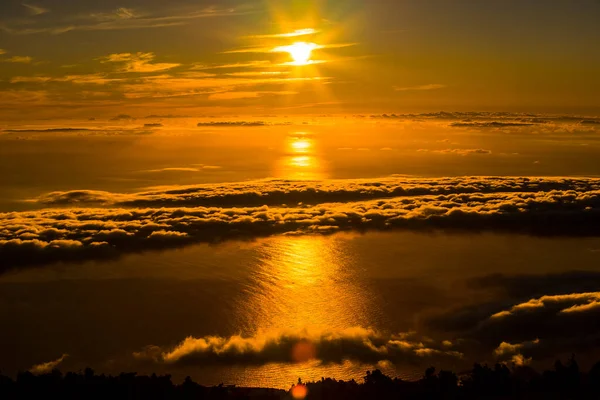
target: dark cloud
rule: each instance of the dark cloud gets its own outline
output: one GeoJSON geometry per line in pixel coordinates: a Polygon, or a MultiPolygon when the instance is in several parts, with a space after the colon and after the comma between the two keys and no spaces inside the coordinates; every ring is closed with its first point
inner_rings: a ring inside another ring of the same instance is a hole
{"type": "Polygon", "coordinates": [[[425,119],[454,120],[477,119],[522,119],[537,118],[542,116],[542,114],[522,113],[500,112],[449,112],[442,111],[438,112],[413,114],[377,114],[369,116],[375,119],[381,118],[386,119],[425,119]]]}
{"type": "Polygon", "coordinates": [[[588,117],[557,115],[526,113],[496,112],[449,112],[439,111],[441,112],[416,114],[381,114],[371,115],[370,118],[380,120],[415,121],[431,121],[450,122],[450,127],[477,128],[487,128],[536,127],[548,125],[549,129],[556,128],[563,128],[569,124],[574,126],[581,125],[595,125],[600,123],[600,119],[596,117],[588,117]]]}
{"type": "Polygon", "coordinates": [[[144,117],[147,119],[166,119],[185,118],[189,118],[189,116],[182,115],[164,114],[154,114],[144,117]]]}
{"type": "Polygon", "coordinates": [[[492,154],[492,150],[482,149],[447,149],[439,150],[419,149],[418,152],[427,152],[441,154],[452,154],[464,156],[471,155],[488,155],[492,154]]]}
{"type": "Polygon", "coordinates": [[[522,354],[528,357],[539,358],[552,357],[556,354],[574,352],[586,352],[600,345],[600,292],[575,292],[574,293],[555,295],[546,295],[515,304],[499,311],[483,321],[472,333],[482,342],[499,341],[510,337],[512,342],[520,342],[538,340],[534,345],[527,349],[523,349],[522,354]]]}
{"type": "Polygon", "coordinates": [[[288,122],[278,123],[273,123],[262,121],[210,121],[208,122],[201,122],[196,125],[199,127],[260,127],[265,126],[284,125],[288,125],[292,124],[288,122]]]}
{"type": "Polygon", "coordinates": [[[200,338],[189,337],[174,347],[170,348],[163,348],[156,346],[149,346],[141,351],[134,353],[134,357],[141,360],[172,365],[212,365],[217,364],[234,365],[245,364],[260,365],[272,363],[295,363],[315,359],[325,363],[340,363],[346,360],[365,362],[391,361],[395,363],[427,359],[434,356],[460,359],[462,354],[452,350],[446,345],[429,341],[421,341],[407,334],[392,335],[379,333],[372,330],[357,327],[348,329],[317,332],[283,330],[279,331],[261,332],[251,337],[234,336],[230,337],[221,337],[211,336],[200,338]]]}
{"type": "Polygon", "coordinates": [[[172,167],[168,168],[165,168],[149,170],[141,171],[139,172],[148,173],[152,173],[173,172],[199,172],[203,169],[202,168],[186,167],[172,167]]]}
{"type": "Polygon", "coordinates": [[[89,128],[71,127],[48,128],[28,129],[12,129],[0,130],[0,133],[5,133],[13,135],[19,134],[28,135],[29,138],[42,137],[38,135],[51,136],[110,136],[141,135],[152,134],[151,126],[145,126],[138,129],[121,129],[98,127],[89,128]]]}
{"type": "Polygon", "coordinates": [[[159,123],[146,123],[148,124],[144,124],[144,128],[159,128],[164,126],[163,124],[159,123]]]}
{"type": "Polygon", "coordinates": [[[506,122],[492,121],[490,122],[455,122],[450,124],[450,126],[455,127],[467,127],[488,128],[516,127],[529,126],[533,125],[532,123],[518,122],[506,122]]]}
{"type": "Polygon", "coordinates": [[[118,121],[131,120],[135,120],[135,118],[130,115],[124,114],[120,114],[110,119],[112,121],[118,121]]]}
{"type": "Polygon", "coordinates": [[[85,128],[49,128],[47,129],[9,129],[2,131],[8,133],[67,133],[88,132],[93,131],[93,129],[85,128]]]}
{"type": "Polygon", "coordinates": [[[514,344],[506,342],[502,342],[494,351],[494,355],[500,360],[509,360],[517,366],[522,366],[531,363],[532,357],[528,358],[521,354],[524,350],[528,350],[537,346],[541,343],[539,339],[535,339],[535,340],[519,343],[514,344]]]}
{"type": "Polygon", "coordinates": [[[524,299],[530,296],[536,297],[540,297],[548,293],[557,294],[567,294],[579,291],[589,292],[593,292],[600,288],[600,271],[569,271],[558,273],[539,275],[516,275],[493,274],[469,280],[468,283],[471,288],[479,288],[491,291],[499,291],[515,299],[524,299]]]}
{"type": "Polygon", "coordinates": [[[216,121],[209,122],[201,122],[196,125],[199,127],[247,127],[266,126],[270,125],[266,122],[262,121],[224,121],[220,122],[216,121]]]}
{"type": "Polygon", "coordinates": [[[600,292],[597,292],[600,274],[590,271],[571,271],[562,273],[543,275],[519,275],[515,276],[493,275],[485,276],[471,281],[472,287],[477,287],[489,294],[489,290],[501,292],[497,299],[452,310],[447,310],[442,314],[430,317],[426,324],[430,328],[443,331],[449,335],[454,335],[471,344],[472,348],[479,348],[484,355],[493,352],[494,357],[504,360],[510,360],[523,364],[530,359],[537,360],[550,359],[559,354],[586,353],[600,345],[600,292]]]}

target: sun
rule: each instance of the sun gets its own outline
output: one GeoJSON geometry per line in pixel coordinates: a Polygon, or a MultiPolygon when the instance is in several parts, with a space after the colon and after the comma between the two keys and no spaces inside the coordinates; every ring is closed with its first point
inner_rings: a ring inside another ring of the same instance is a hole
{"type": "Polygon", "coordinates": [[[320,47],[314,43],[301,42],[297,42],[290,45],[276,48],[274,51],[285,52],[289,53],[293,60],[293,65],[297,65],[299,66],[311,64],[312,51],[320,47]]]}
{"type": "Polygon", "coordinates": [[[299,42],[293,44],[289,46],[289,50],[288,51],[296,64],[300,65],[304,65],[309,63],[312,53],[316,46],[311,43],[299,42]]]}

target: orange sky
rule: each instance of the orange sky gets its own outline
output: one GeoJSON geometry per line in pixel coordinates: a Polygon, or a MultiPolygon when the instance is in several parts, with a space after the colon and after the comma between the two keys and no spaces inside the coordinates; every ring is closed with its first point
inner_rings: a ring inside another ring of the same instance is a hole
{"type": "Polygon", "coordinates": [[[600,3],[593,1],[560,2],[516,1],[360,1],[302,1],[182,0],[172,1],[110,0],[105,2],[40,0],[30,3],[8,0],[0,4],[0,117],[15,119],[110,116],[120,114],[183,113],[187,115],[238,115],[432,111],[437,110],[491,110],[596,113],[600,108],[600,77],[600,53],[592,50],[600,40],[600,3]]]}

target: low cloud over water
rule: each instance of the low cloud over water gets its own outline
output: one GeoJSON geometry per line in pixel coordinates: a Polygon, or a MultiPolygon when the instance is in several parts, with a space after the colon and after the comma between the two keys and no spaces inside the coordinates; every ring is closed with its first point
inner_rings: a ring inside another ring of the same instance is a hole
{"type": "Polygon", "coordinates": [[[492,231],[516,232],[537,235],[574,236],[600,234],[600,180],[589,178],[482,178],[411,179],[389,178],[378,180],[325,181],[315,182],[265,181],[185,187],[173,187],[162,190],[129,194],[91,191],[54,192],[34,200],[43,205],[56,207],[26,212],[0,213],[0,249],[4,255],[2,268],[56,261],[117,256],[125,252],[174,247],[200,242],[212,242],[236,238],[252,238],[280,234],[319,234],[353,230],[357,231],[403,229],[407,230],[492,231]]]}

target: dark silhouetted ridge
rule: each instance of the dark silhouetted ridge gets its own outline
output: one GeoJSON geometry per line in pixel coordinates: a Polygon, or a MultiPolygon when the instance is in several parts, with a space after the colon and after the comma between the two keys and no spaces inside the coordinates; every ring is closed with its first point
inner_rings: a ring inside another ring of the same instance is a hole
{"type": "Polygon", "coordinates": [[[173,383],[170,375],[160,376],[141,376],[134,373],[122,373],[116,376],[98,375],[89,368],[82,372],[63,374],[57,370],[36,376],[30,372],[19,373],[16,379],[0,375],[0,399],[38,399],[42,398],[65,399],[290,399],[302,394],[308,399],[465,399],[600,399],[600,363],[595,364],[588,372],[582,372],[573,356],[565,365],[560,361],[556,362],[553,369],[540,373],[527,366],[514,366],[510,368],[504,364],[497,364],[493,367],[477,364],[469,371],[459,375],[450,371],[437,371],[432,367],[427,369],[422,378],[416,381],[407,381],[387,376],[379,370],[368,371],[360,384],[354,380],[347,381],[324,378],[317,382],[304,383],[300,380],[287,391],[267,388],[246,388],[222,385],[210,387],[202,386],[188,377],[180,384],[173,383]]]}

